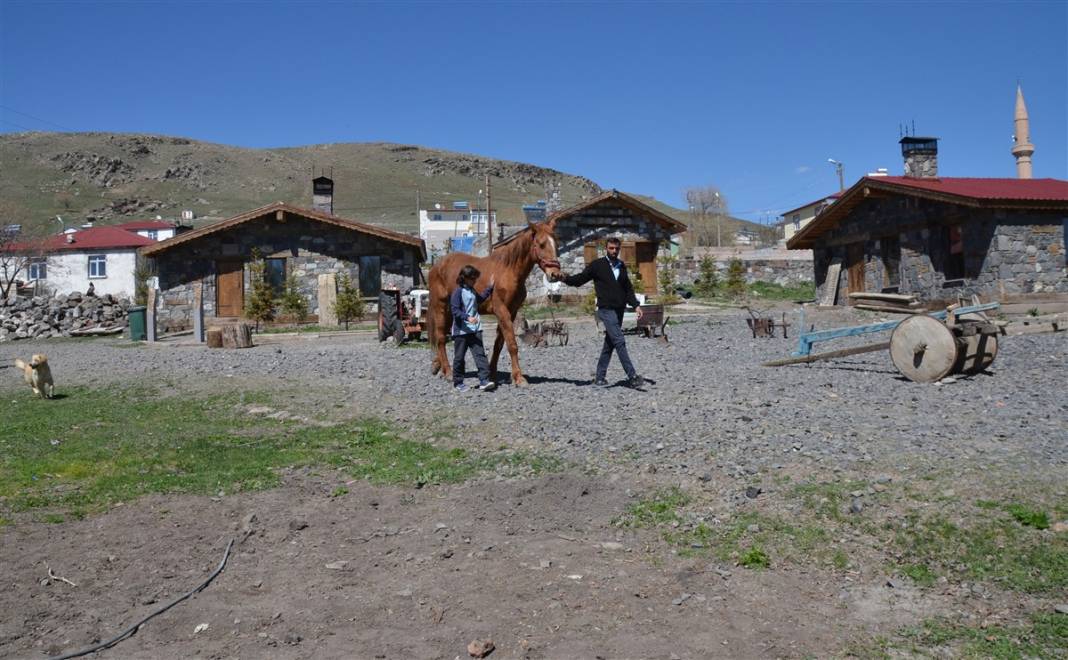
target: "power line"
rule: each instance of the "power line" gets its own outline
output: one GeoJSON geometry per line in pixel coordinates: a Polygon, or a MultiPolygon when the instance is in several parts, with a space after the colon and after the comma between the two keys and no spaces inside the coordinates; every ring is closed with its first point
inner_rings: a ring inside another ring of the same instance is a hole
{"type": "MultiPolygon", "coordinates": [[[[0,104],[0,108],[7,110],[34,120],[49,124],[66,131],[76,131],[74,129],[37,117],[2,104],[0,104]]],[[[33,130],[32,128],[27,130],[33,130]]]]}
{"type": "Polygon", "coordinates": [[[0,122],[7,124],[30,131],[34,131],[35,129],[18,124],[17,123],[8,121],[9,120],[0,119],[0,122]]]}

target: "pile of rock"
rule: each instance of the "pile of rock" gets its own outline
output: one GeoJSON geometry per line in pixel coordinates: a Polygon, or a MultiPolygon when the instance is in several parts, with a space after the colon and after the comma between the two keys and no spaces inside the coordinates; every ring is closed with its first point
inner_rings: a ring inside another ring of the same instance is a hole
{"type": "Polygon", "coordinates": [[[82,333],[91,329],[118,329],[127,326],[127,309],[131,303],[126,299],[117,299],[109,294],[98,296],[85,295],[76,292],[65,295],[24,298],[14,297],[0,303],[0,342],[9,340],[69,336],[82,333]]]}

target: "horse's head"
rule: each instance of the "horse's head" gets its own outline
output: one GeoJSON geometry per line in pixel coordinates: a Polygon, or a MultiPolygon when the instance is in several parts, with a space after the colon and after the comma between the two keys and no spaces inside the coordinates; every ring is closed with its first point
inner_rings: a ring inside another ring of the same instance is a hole
{"type": "Polygon", "coordinates": [[[560,264],[558,260],[557,245],[555,234],[555,218],[554,220],[529,225],[533,233],[532,254],[535,261],[550,280],[554,279],[560,275],[560,264]]]}

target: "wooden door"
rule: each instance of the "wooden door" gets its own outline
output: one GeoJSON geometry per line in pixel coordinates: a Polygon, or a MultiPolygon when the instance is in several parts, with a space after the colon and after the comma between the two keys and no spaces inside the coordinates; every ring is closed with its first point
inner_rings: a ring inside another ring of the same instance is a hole
{"type": "Polygon", "coordinates": [[[657,251],[657,244],[651,241],[640,241],[635,243],[635,251],[638,271],[640,274],[644,287],[644,292],[648,295],[655,295],[657,291],[657,265],[656,261],[657,251]]]}
{"type": "Polygon", "coordinates": [[[849,245],[847,251],[848,273],[848,289],[847,293],[861,292],[865,291],[865,279],[864,246],[863,242],[849,245]]]}
{"type": "Polygon", "coordinates": [[[243,310],[243,262],[239,260],[217,260],[216,265],[216,317],[240,317],[243,310]]]}

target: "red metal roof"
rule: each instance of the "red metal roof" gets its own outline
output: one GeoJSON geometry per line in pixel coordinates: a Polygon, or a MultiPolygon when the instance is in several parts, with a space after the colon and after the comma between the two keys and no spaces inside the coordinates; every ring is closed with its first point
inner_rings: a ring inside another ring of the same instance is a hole
{"type": "Polygon", "coordinates": [[[27,244],[13,249],[27,248],[31,247],[47,252],[52,252],[74,250],[94,250],[135,248],[156,243],[152,240],[118,227],[106,226],[80,230],[71,234],[63,234],[51,235],[38,244],[27,244]],[[68,236],[73,236],[73,242],[68,242],[68,236]]]}
{"type": "Polygon", "coordinates": [[[175,224],[166,221],[158,220],[145,220],[143,221],[133,221],[111,226],[130,231],[159,229],[175,229],[175,224]]]}
{"type": "Polygon", "coordinates": [[[831,205],[786,242],[789,249],[807,249],[813,247],[817,237],[840,222],[851,213],[853,209],[871,194],[915,196],[947,203],[980,208],[1031,209],[1050,212],[1068,209],[1068,181],[1056,179],[968,178],[947,177],[932,179],[923,179],[899,176],[862,177],[841,196],[840,200],[831,205]]]}
{"type": "Polygon", "coordinates": [[[1068,201],[1068,181],[1049,178],[1039,179],[947,177],[932,179],[920,179],[901,176],[883,176],[874,180],[912,188],[952,195],[990,200],[1023,200],[1068,201]]]}

